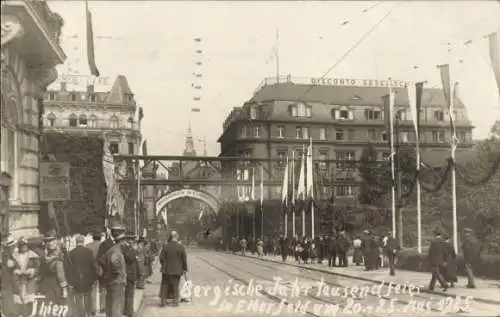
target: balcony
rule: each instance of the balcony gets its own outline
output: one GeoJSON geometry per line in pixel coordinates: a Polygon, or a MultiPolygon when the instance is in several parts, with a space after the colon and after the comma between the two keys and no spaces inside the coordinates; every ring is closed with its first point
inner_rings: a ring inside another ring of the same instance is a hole
{"type": "Polygon", "coordinates": [[[7,19],[12,23],[18,24],[21,28],[21,32],[19,37],[12,39],[12,46],[22,57],[26,59],[30,67],[38,67],[42,65],[48,68],[53,67],[64,62],[66,56],[60,46],[60,40],[61,30],[64,23],[60,15],[56,13],[52,12],[45,1],[31,1],[23,0],[21,1],[10,1],[1,5],[2,13],[2,33],[3,31],[4,23],[7,19]]]}

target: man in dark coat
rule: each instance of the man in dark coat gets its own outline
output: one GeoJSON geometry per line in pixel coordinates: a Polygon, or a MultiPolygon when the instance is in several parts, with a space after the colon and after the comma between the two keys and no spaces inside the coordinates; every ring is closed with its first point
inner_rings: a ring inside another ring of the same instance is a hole
{"type": "Polygon", "coordinates": [[[128,235],[125,243],[121,246],[121,250],[123,254],[125,262],[126,267],[126,271],[127,279],[126,277],[125,295],[124,310],[123,314],[127,317],[134,317],[134,298],[136,285],[138,274],[138,264],[137,255],[136,251],[134,247],[135,237],[134,235],[128,235]]]}
{"type": "Polygon", "coordinates": [[[337,238],[339,265],[341,267],[347,267],[348,265],[347,253],[349,249],[350,245],[350,242],[347,237],[345,233],[346,232],[341,232],[337,238]]]}
{"type": "Polygon", "coordinates": [[[480,245],[478,240],[474,234],[472,229],[466,227],[462,246],[466,271],[468,280],[467,288],[476,288],[475,281],[475,273],[478,269],[478,265],[480,262],[480,245]]]}
{"type": "Polygon", "coordinates": [[[336,266],[337,248],[337,240],[335,234],[332,234],[329,239],[328,242],[328,265],[329,267],[333,267],[336,266]]]}
{"type": "Polygon", "coordinates": [[[92,302],[92,287],[97,279],[97,273],[94,255],[91,250],[84,246],[85,241],[83,236],[78,236],[76,239],[76,248],[70,251],[68,255],[69,268],[67,277],[69,283],[73,289],[74,301],[78,317],[95,316],[95,303],[92,302]]]}
{"type": "Polygon", "coordinates": [[[361,248],[363,255],[364,260],[365,270],[370,270],[372,266],[371,249],[371,244],[370,231],[365,229],[364,234],[362,240],[361,248]]]}
{"type": "Polygon", "coordinates": [[[442,272],[443,277],[450,285],[453,289],[455,283],[458,281],[457,274],[457,264],[456,253],[450,238],[447,237],[444,251],[445,257],[445,266],[442,272]]]}
{"type": "Polygon", "coordinates": [[[185,249],[178,241],[179,237],[176,231],[172,231],[170,235],[170,241],[164,245],[159,258],[161,264],[162,280],[161,284],[162,290],[160,291],[161,297],[161,306],[166,306],[168,296],[171,295],[173,300],[172,305],[175,307],[179,305],[179,285],[180,277],[188,271],[187,262],[187,257],[185,249]]]}
{"type": "Polygon", "coordinates": [[[280,250],[282,258],[283,263],[284,262],[288,259],[287,258],[290,246],[289,245],[289,241],[287,237],[286,236],[282,236],[280,239],[280,250]]]}
{"type": "Polygon", "coordinates": [[[428,253],[428,259],[431,267],[431,271],[432,277],[429,286],[429,290],[434,290],[435,284],[438,280],[443,289],[447,290],[448,286],[445,280],[441,274],[445,266],[445,257],[446,243],[441,234],[440,231],[435,231],[435,237],[432,241],[428,253]]]}
{"type": "Polygon", "coordinates": [[[393,276],[395,275],[395,260],[400,250],[400,247],[398,241],[393,237],[392,232],[389,232],[386,237],[386,241],[384,246],[384,250],[387,257],[388,258],[390,275],[393,276]]]}

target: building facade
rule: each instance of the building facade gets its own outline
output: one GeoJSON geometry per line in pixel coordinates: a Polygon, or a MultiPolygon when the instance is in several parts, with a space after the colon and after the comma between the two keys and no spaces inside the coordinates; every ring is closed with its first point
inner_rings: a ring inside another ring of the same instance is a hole
{"type": "MultiPolygon", "coordinates": [[[[128,154],[137,155],[141,151],[140,146],[142,140],[141,127],[141,121],[143,117],[143,110],[137,104],[132,91],[125,76],[118,75],[110,91],[98,92],[90,84],[85,91],[70,90],[65,82],[61,82],[58,89],[48,89],[44,96],[45,111],[43,119],[44,131],[86,136],[94,136],[102,138],[105,144],[104,170],[107,186],[107,205],[110,216],[134,219],[134,213],[136,208],[134,200],[137,196],[137,190],[120,191],[115,180],[115,167],[112,156],[114,154],[128,154]]],[[[130,169],[125,166],[117,166],[118,173],[126,174],[130,169]]]]}
{"type": "Polygon", "coordinates": [[[118,75],[110,91],[104,92],[95,92],[93,86],[88,86],[86,91],[67,90],[67,83],[62,82],[58,90],[50,89],[45,93],[44,131],[53,131],[80,135],[97,136],[101,137],[105,140],[106,148],[112,154],[138,154],[142,137],[140,129],[143,116],[142,108],[138,107],[125,75],[118,75]]]}
{"type": "MultiPolygon", "coordinates": [[[[376,81],[341,79],[322,82],[312,79],[310,84],[304,84],[293,82],[290,76],[284,82],[261,85],[249,101],[242,106],[233,109],[223,124],[223,132],[218,141],[220,145],[220,156],[235,156],[279,159],[284,160],[295,152],[295,159],[300,158],[312,138],[313,146],[313,159],[346,161],[332,164],[334,170],[326,171],[326,175],[334,178],[335,184],[332,194],[337,198],[356,199],[359,185],[357,173],[347,161],[359,161],[363,148],[370,144],[374,144],[380,160],[389,156],[388,139],[384,117],[383,96],[388,93],[387,83],[376,81]]],[[[438,89],[424,89],[420,117],[420,141],[423,161],[431,165],[444,164],[449,156],[449,119],[443,92],[438,89]]],[[[398,114],[399,144],[415,143],[416,137],[409,107],[408,96],[403,82],[393,81],[392,86],[396,93],[395,110],[398,114]]],[[[456,124],[459,141],[459,151],[471,149],[472,145],[472,126],[465,107],[461,102],[456,102],[456,124]]],[[[280,188],[268,191],[268,198],[281,198],[280,188]]]]}
{"type": "Polygon", "coordinates": [[[63,20],[57,13],[52,12],[45,1],[12,1],[1,3],[1,115],[1,173],[3,178],[9,179],[10,186],[2,186],[2,191],[8,190],[8,195],[1,194],[2,234],[12,233],[15,237],[38,235],[39,193],[39,139],[41,132],[41,118],[43,114],[43,95],[46,87],[57,79],[56,65],[63,63],[66,57],[59,44],[63,20]]]}

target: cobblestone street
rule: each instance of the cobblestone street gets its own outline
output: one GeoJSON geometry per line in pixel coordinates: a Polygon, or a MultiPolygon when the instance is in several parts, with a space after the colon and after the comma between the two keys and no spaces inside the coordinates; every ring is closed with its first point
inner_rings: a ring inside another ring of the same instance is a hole
{"type": "Polygon", "coordinates": [[[190,270],[189,275],[194,285],[180,291],[186,295],[192,294],[192,302],[183,303],[177,308],[168,307],[160,308],[158,295],[160,276],[157,269],[152,282],[145,291],[146,307],[143,312],[143,317],[168,316],[260,316],[264,315],[277,316],[345,316],[349,315],[366,316],[399,316],[403,314],[410,316],[495,316],[500,310],[500,305],[481,303],[464,297],[459,300],[451,297],[437,296],[418,292],[421,285],[413,285],[407,282],[406,287],[393,285],[371,283],[281,264],[261,261],[250,257],[245,258],[229,254],[200,250],[188,250],[188,258],[190,270]]]}

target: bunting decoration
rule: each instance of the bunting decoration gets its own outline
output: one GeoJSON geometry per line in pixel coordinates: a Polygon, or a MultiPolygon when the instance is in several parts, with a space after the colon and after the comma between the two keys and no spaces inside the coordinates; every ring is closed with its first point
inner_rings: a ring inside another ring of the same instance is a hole
{"type": "Polygon", "coordinates": [[[500,32],[495,32],[488,35],[489,43],[489,53],[491,61],[491,65],[493,69],[494,74],[497,84],[499,92],[499,97],[500,95],[500,45],[499,34],[500,32]]]}
{"type": "Polygon", "coordinates": [[[90,70],[91,74],[96,77],[99,77],[100,75],[99,71],[96,65],[95,56],[94,41],[92,21],[92,16],[88,6],[88,0],[85,1],[86,9],[86,20],[87,42],[87,53],[88,63],[90,70]]]}

